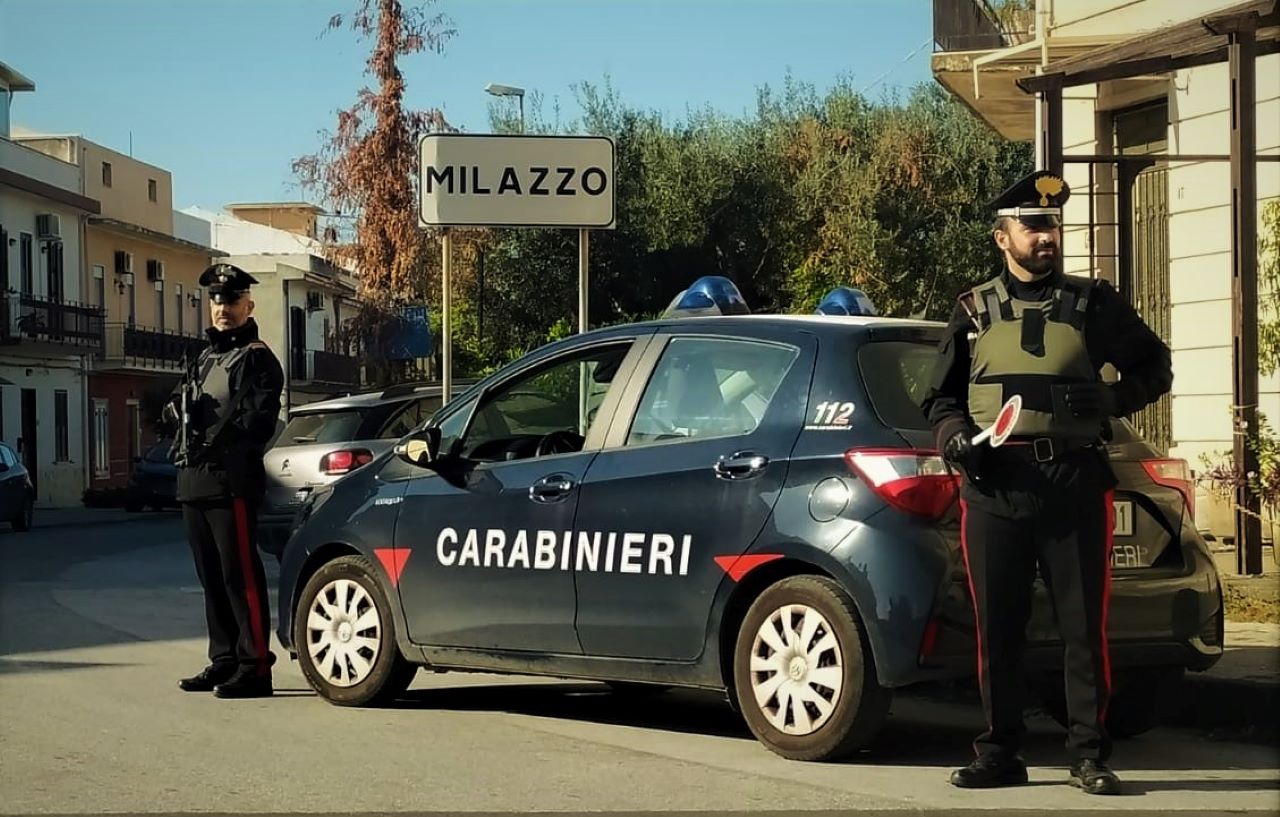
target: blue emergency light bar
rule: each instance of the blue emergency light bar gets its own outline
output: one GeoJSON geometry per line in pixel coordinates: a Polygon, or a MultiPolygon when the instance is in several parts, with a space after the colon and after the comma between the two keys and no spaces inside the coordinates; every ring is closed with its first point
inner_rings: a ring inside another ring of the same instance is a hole
{"type": "Polygon", "coordinates": [[[751,311],[736,285],[730,279],[720,276],[705,276],[698,279],[674,299],[663,314],[663,317],[686,317],[710,315],[730,315],[749,314],[751,311]]]}
{"type": "Polygon", "coordinates": [[[877,314],[874,306],[868,297],[861,290],[848,287],[837,287],[826,294],[817,307],[816,314],[831,315],[860,316],[873,316],[877,314]]]}

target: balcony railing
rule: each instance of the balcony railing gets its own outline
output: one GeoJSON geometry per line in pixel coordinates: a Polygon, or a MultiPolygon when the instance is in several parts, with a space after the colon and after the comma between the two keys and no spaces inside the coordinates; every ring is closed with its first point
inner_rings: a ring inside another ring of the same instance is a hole
{"type": "Polygon", "coordinates": [[[1034,3],[1010,0],[933,0],[933,24],[935,51],[947,52],[993,50],[1029,41],[1033,37],[1034,3]]]}
{"type": "Polygon", "coordinates": [[[359,385],[360,371],[358,359],[347,355],[319,350],[305,350],[304,354],[300,356],[301,360],[296,360],[294,370],[290,375],[294,381],[312,382],[350,386],[359,385]]]}
{"type": "Polygon", "coordinates": [[[143,329],[123,323],[109,323],[106,327],[103,361],[105,365],[118,365],[127,367],[179,371],[185,355],[193,361],[207,342],[203,338],[149,329],[143,329]]]}
{"type": "Polygon", "coordinates": [[[100,349],[103,343],[103,310],[99,307],[79,303],[46,298],[25,293],[7,291],[0,294],[0,343],[42,342],[100,349]]]}

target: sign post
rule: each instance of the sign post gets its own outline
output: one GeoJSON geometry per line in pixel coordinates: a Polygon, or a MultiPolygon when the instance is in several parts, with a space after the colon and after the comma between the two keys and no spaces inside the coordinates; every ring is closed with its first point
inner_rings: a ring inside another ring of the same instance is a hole
{"type": "Polygon", "coordinates": [[[441,323],[443,403],[450,401],[452,378],[450,299],[451,267],[451,227],[575,228],[579,229],[578,322],[581,333],[588,329],[589,229],[614,229],[615,221],[614,143],[607,137],[458,134],[427,134],[419,143],[419,225],[442,227],[442,316],[441,323]]]}

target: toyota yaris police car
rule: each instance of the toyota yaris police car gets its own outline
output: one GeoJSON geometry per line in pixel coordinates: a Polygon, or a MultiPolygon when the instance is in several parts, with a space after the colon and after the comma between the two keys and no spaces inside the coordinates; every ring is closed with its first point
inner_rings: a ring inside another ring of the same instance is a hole
{"type": "MultiPolygon", "coordinates": [[[[788,759],[838,758],[868,743],[886,717],[892,690],[922,681],[965,676],[975,672],[973,622],[959,540],[955,479],[935,452],[918,403],[932,370],[940,324],[886,318],[746,315],[662,320],[593,331],[541,348],[477,384],[386,454],[317,494],[304,506],[282,559],[278,634],[318,693],[335,704],[368,705],[397,697],[422,666],[724,690],[762,743],[788,759]]],[[[1111,446],[1119,478],[1109,632],[1119,687],[1111,718],[1140,710],[1185,669],[1204,670],[1222,655],[1222,607],[1218,576],[1189,515],[1186,464],[1161,458],[1121,423],[1111,446]],[[1125,696],[1124,673],[1137,685],[1125,696]]],[[[1033,669],[1061,672],[1062,651],[1043,587],[1028,635],[1033,669]]]]}

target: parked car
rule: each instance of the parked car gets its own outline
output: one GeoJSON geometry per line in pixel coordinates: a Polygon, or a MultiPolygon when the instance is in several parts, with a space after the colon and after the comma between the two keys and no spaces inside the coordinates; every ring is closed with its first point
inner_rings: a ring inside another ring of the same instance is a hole
{"type": "MultiPolygon", "coordinates": [[[[368,463],[430,417],[442,405],[440,384],[411,383],[398,385],[380,391],[349,395],[310,403],[293,409],[288,422],[266,454],[264,462],[267,480],[266,497],[259,518],[259,547],[278,556],[292,528],[293,518],[301,503],[312,491],[327,485],[368,463]]],[[[454,390],[459,391],[467,385],[460,383],[454,390]]]]}
{"type": "Polygon", "coordinates": [[[0,443],[0,521],[8,521],[15,532],[29,531],[32,525],[35,493],[28,471],[13,450],[5,444],[0,443]]]}
{"type": "MultiPolygon", "coordinates": [[[[339,705],[363,705],[393,699],[408,686],[418,668],[518,673],[725,691],[760,741],[788,759],[838,758],[866,745],[884,722],[893,690],[923,681],[971,676],[975,671],[974,623],[960,541],[956,478],[937,454],[919,402],[935,361],[941,324],[887,318],[758,315],[664,320],[592,331],[536,350],[471,388],[419,430],[336,484],[311,491],[282,557],[277,634],[320,697],[339,705]]],[[[1150,724],[1150,707],[1189,670],[1205,670],[1223,654],[1223,608],[1219,577],[1192,519],[1187,463],[1162,457],[1119,421],[1109,448],[1118,478],[1108,630],[1116,694],[1107,716],[1115,731],[1133,733],[1150,724]]],[[[1028,665],[1034,673],[1062,673],[1063,649],[1048,596],[1039,585],[1028,630],[1028,665]]]]}
{"type": "Polygon", "coordinates": [[[149,446],[142,456],[134,458],[128,482],[125,506],[127,512],[136,513],[147,507],[157,510],[178,506],[176,495],[177,474],[171,453],[173,441],[161,439],[149,446]]]}

